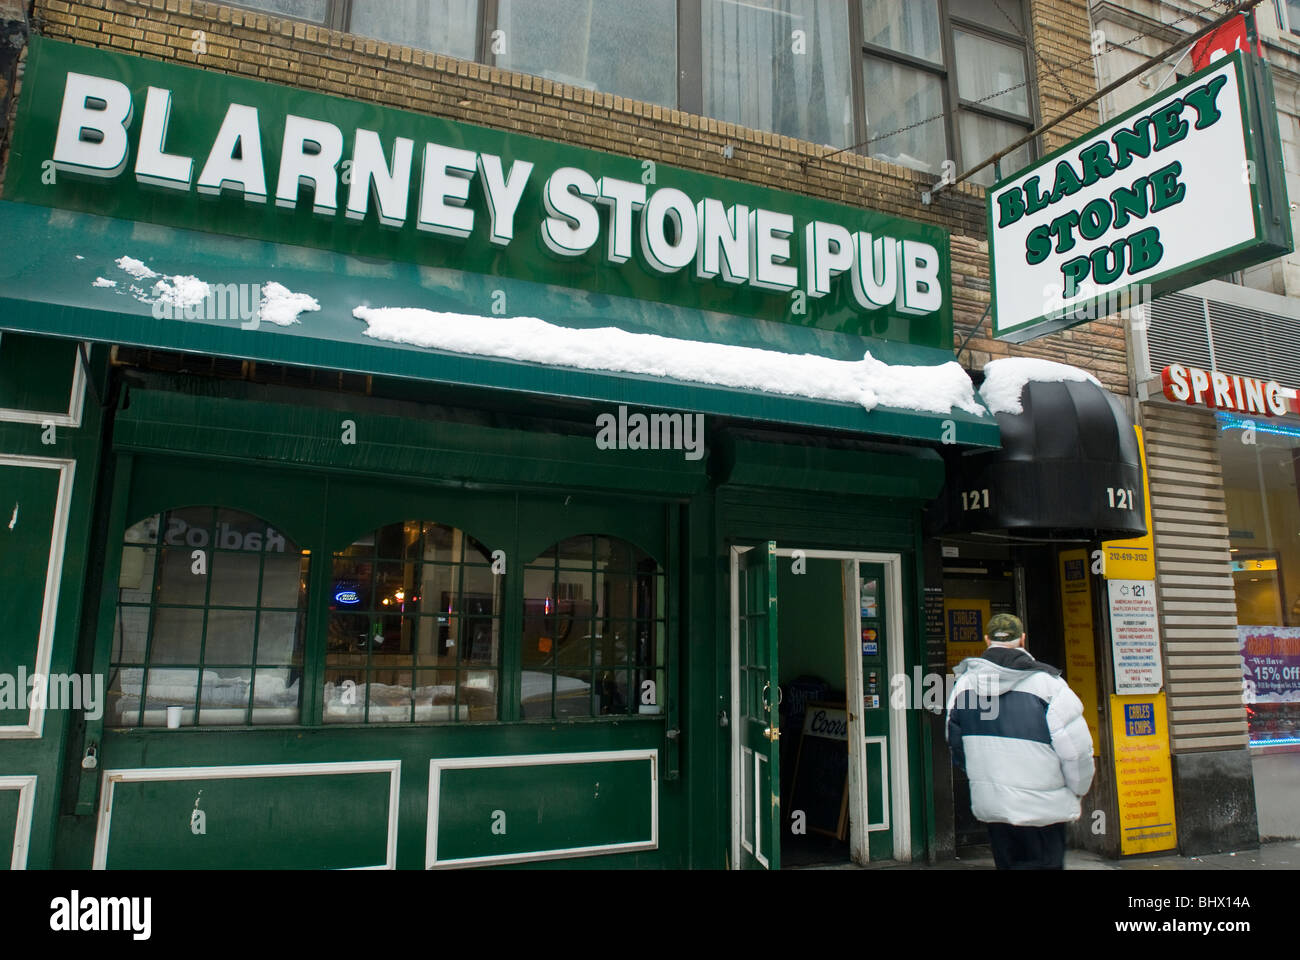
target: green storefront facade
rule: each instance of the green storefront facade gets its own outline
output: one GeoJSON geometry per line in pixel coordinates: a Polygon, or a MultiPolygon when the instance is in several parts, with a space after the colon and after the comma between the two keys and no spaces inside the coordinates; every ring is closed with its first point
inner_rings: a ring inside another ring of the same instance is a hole
{"type": "Polygon", "coordinates": [[[922,511],[945,484],[943,449],[995,449],[999,431],[993,417],[802,395],[748,384],[727,353],[722,376],[690,378],[649,370],[659,338],[853,362],[867,353],[899,369],[951,362],[952,320],[947,233],[931,226],[536,139],[212,73],[33,38],[0,208],[9,253],[0,269],[0,450],[5,642],[0,673],[103,681],[100,710],[59,703],[0,704],[0,822],[14,866],[98,868],[775,867],[802,814],[839,832],[852,860],[926,859],[936,837],[931,726],[919,709],[888,709],[888,677],[926,669],[922,511]],[[781,690],[818,659],[840,664],[848,757],[843,798],[813,797],[794,810],[799,730],[781,729],[781,690]],[[382,308],[419,307],[474,331],[511,318],[537,318],[537,338],[583,330],[599,348],[605,327],[634,335],[616,360],[546,359],[537,341],[431,345],[382,308]],[[678,439],[702,416],[702,448],[644,449],[634,438],[638,413],[678,439]],[[318,164],[347,170],[330,189],[318,164]],[[618,423],[618,443],[601,443],[601,426],[618,423]],[[287,296],[294,316],[267,320],[287,296]],[[206,296],[181,303],[198,277],[206,296]],[[261,321],[240,308],[262,297],[261,321]]]}

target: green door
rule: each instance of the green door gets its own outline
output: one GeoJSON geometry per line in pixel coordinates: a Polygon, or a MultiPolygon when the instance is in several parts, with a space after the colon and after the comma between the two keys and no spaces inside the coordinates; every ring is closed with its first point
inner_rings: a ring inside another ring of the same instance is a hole
{"type": "Polygon", "coordinates": [[[770,541],[745,553],[741,557],[737,589],[738,645],[736,659],[739,708],[737,719],[739,737],[738,794],[740,813],[740,844],[739,865],[746,869],[776,869],[780,867],[779,708],[778,698],[776,542],[770,541]]]}
{"type": "Polygon", "coordinates": [[[890,736],[888,613],[889,598],[886,591],[885,566],[861,561],[858,567],[860,622],[862,649],[863,730],[865,742],[868,855],[871,861],[892,859],[894,855],[892,834],[890,736]]]}

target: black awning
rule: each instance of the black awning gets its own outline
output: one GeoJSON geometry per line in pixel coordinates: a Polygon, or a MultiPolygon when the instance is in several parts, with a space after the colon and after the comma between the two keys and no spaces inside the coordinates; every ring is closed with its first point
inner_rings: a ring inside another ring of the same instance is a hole
{"type": "Polygon", "coordinates": [[[948,454],[945,488],[927,516],[930,535],[972,534],[997,539],[1105,540],[1146,535],[1141,459],[1133,426],[1120,400],[1092,381],[1030,382],[1021,391],[1022,414],[996,414],[1002,437],[1001,450],[948,454]]]}

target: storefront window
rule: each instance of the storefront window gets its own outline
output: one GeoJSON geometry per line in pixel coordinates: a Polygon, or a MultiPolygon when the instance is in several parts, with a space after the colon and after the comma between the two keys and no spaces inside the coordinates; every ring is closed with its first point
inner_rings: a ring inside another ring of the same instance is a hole
{"type": "Polygon", "coordinates": [[[577,536],[554,545],[525,567],[522,648],[521,716],[526,719],[661,713],[665,687],[665,622],[663,577],[654,558],[624,541],[604,536],[577,536]]]}
{"type": "Polygon", "coordinates": [[[299,721],[309,555],[269,523],[243,512],[213,507],[191,507],[153,515],[127,529],[124,539],[110,673],[108,723],[124,726],[165,726],[169,708],[179,708],[181,725],[289,724],[299,721]]]}
{"type": "Polygon", "coordinates": [[[1300,742],[1300,502],[1296,484],[1300,473],[1300,422],[1250,420],[1227,414],[1217,414],[1229,529],[1230,559],[1235,591],[1239,649],[1242,657],[1244,695],[1252,745],[1300,742]]]}
{"type": "Polygon", "coordinates": [[[491,551],[460,530],[433,522],[411,521],[384,526],[333,555],[324,687],[324,723],[498,720],[502,592],[505,576],[493,573],[491,551]]]}
{"type": "Polygon", "coordinates": [[[840,148],[855,142],[847,4],[810,0],[761,0],[741,4],[726,0],[703,0],[700,38],[703,67],[703,113],[715,119],[840,148]]]}

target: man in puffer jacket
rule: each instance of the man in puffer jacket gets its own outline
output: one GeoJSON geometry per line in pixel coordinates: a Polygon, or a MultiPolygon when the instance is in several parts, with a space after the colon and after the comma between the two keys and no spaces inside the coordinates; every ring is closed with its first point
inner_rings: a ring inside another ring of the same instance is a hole
{"type": "Polygon", "coordinates": [[[967,773],[974,816],[987,824],[997,869],[1064,869],[1065,824],[1081,817],[1080,798],[1088,792],[1094,773],[1092,743],[1080,701],[1055,668],[1038,662],[1024,648],[1026,635],[1021,621],[1008,613],[992,616],[984,639],[988,648],[981,657],[964,659],[954,670],[957,679],[949,696],[946,732],[953,762],[967,773]]]}

